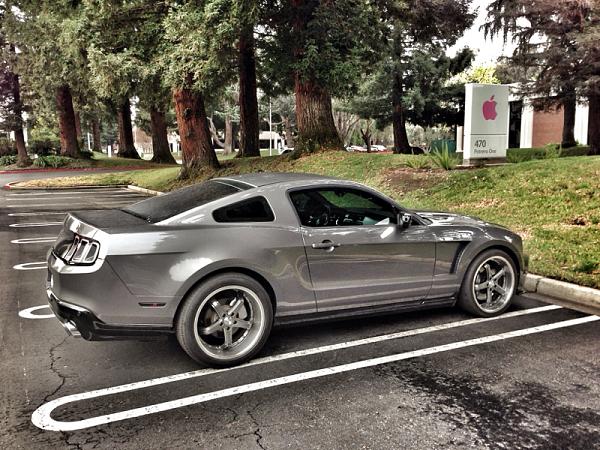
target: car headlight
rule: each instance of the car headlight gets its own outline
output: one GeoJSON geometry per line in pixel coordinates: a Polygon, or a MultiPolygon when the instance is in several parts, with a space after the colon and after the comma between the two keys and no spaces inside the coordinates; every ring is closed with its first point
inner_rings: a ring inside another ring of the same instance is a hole
{"type": "Polygon", "coordinates": [[[77,235],[76,234],[73,242],[68,246],[61,256],[61,257],[67,264],[80,265],[93,264],[96,260],[98,256],[100,248],[100,244],[97,241],[77,235]]]}

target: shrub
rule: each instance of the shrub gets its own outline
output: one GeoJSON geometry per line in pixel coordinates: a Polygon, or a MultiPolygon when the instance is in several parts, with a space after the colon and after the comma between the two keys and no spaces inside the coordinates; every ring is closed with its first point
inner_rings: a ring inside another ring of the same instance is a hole
{"type": "Polygon", "coordinates": [[[458,160],[455,154],[451,153],[448,148],[447,144],[443,146],[442,150],[436,150],[429,153],[430,158],[434,166],[441,168],[445,170],[451,170],[455,168],[458,163],[458,160]]]}
{"type": "Polygon", "coordinates": [[[405,166],[414,169],[419,169],[417,170],[427,169],[431,168],[430,162],[428,158],[424,156],[416,156],[408,158],[404,164],[405,166]]]}
{"type": "Polygon", "coordinates": [[[34,160],[33,164],[37,167],[52,167],[54,168],[63,167],[75,161],[73,158],[66,157],[53,155],[46,156],[40,156],[34,160]]]}
{"type": "Polygon", "coordinates": [[[41,138],[31,139],[28,144],[30,153],[35,154],[39,156],[46,156],[56,154],[60,152],[60,140],[56,138],[49,137],[45,138],[41,138]]]}
{"type": "Polygon", "coordinates": [[[15,155],[3,155],[5,156],[0,156],[0,166],[5,166],[9,165],[16,164],[17,160],[17,156],[15,155]]]}
{"type": "Polygon", "coordinates": [[[17,150],[15,145],[12,141],[5,137],[1,137],[0,140],[0,156],[15,155],[17,154],[17,150]]]}
{"type": "Polygon", "coordinates": [[[579,146],[567,148],[563,148],[556,144],[548,144],[547,146],[535,148],[512,148],[507,150],[507,161],[513,163],[517,163],[526,161],[559,157],[584,156],[589,154],[589,146],[579,146]]]}
{"type": "Polygon", "coordinates": [[[544,148],[544,159],[552,159],[560,157],[562,152],[562,146],[559,144],[554,144],[550,143],[552,144],[547,144],[544,148]]]}

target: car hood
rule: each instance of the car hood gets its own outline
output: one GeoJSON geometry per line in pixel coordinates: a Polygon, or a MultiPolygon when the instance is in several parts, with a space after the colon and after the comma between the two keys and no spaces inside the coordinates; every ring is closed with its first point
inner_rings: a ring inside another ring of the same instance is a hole
{"type": "Polygon", "coordinates": [[[419,216],[429,220],[435,224],[444,225],[450,225],[463,226],[467,225],[474,226],[493,226],[502,228],[506,228],[506,227],[488,222],[476,217],[440,211],[415,211],[419,216]]]}

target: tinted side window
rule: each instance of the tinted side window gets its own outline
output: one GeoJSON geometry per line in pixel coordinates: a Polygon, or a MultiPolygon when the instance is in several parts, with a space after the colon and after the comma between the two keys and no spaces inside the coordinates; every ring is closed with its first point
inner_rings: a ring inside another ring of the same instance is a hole
{"type": "Polygon", "coordinates": [[[218,209],[213,212],[213,217],[215,221],[223,223],[232,222],[269,222],[274,220],[274,215],[266,199],[262,197],[257,197],[250,199],[241,201],[218,209]]]}
{"type": "Polygon", "coordinates": [[[391,223],[396,223],[396,213],[392,205],[380,198],[368,192],[357,189],[339,188],[326,188],[322,189],[311,189],[291,192],[290,197],[300,219],[302,225],[311,227],[340,226],[375,225],[387,225],[391,223]]]}

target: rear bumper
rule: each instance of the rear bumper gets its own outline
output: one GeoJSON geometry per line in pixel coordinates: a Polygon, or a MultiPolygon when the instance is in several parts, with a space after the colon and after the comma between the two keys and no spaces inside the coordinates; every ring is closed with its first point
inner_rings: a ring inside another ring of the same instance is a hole
{"type": "Polygon", "coordinates": [[[80,337],[86,340],[94,341],[128,339],[140,339],[159,336],[173,333],[172,328],[168,327],[149,325],[115,325],[107,324],[100,320],[90,311],[82,307],[65,302],[56,297],[56,296],[48,286],[47,295],[49,304],[54,314],[68,334],[75,337],[80,337]]]}

